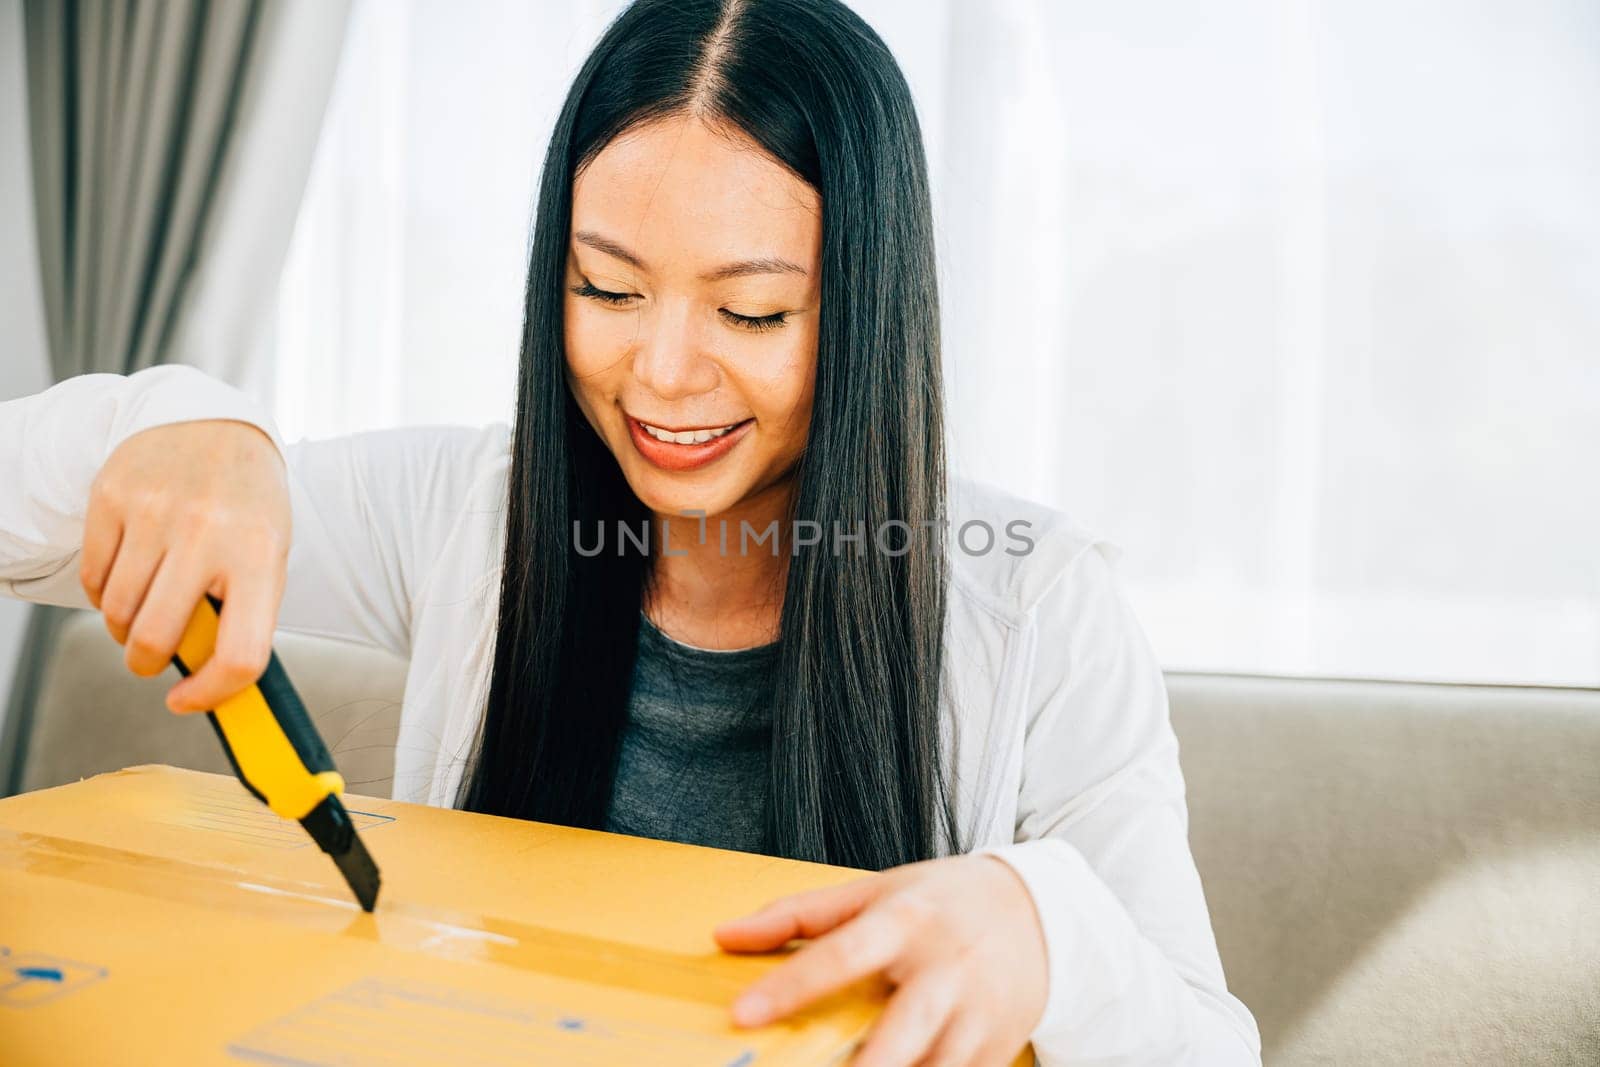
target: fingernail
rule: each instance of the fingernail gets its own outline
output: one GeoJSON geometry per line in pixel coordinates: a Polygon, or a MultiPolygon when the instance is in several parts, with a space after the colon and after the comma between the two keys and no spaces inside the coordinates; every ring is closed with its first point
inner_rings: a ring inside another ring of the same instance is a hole
{"type": "Polygon", "coordinates": [[[771,1004],[768,998],[758,993],[742,995],[733,1005],[733,1015],[736,1023],[745,1026],[761,1025],[771,1013],[771,1004]]]}

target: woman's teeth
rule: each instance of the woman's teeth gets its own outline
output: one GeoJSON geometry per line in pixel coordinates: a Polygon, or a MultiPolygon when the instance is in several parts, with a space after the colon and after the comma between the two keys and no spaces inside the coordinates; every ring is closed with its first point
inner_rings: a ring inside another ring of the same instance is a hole
{"type": "Polygon", "coordinates": [[[726,434],[739,425],[739,423],[731,424],[720,428],[675,432],[658,428],[641,422],[640,424],[649,435],[664,442],[682,444],[694,444],[707,442],[726,434]]]}

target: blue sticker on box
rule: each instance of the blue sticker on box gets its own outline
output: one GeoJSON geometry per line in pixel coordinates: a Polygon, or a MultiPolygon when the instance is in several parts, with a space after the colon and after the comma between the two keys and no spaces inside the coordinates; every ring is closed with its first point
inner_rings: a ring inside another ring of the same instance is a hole
{"type": "Polygon", "coordinates": [[[13,1008],[33,1007],[55,1001],[106,977],[109,972],[103,967],[38,952],[14,950],[6,946],[0,946],[0,1007],[13,1008]]]}

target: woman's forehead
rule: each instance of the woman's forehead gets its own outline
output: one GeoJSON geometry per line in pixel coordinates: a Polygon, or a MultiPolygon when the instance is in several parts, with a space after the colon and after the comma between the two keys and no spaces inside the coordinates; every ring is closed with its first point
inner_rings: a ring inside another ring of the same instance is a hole
{"type": "Polygon", "coordinates": [[[699,271],[730,262],[764,258],[792,260],[812,270],[821,252],[821,202],[817,192],[744,135],[723,125],[711,126],[692,116],[676,116],[642,125],[613,140],[575,177],[572,232],[597,235],[630,251],[648,271],[660,265],[699,271]]]}

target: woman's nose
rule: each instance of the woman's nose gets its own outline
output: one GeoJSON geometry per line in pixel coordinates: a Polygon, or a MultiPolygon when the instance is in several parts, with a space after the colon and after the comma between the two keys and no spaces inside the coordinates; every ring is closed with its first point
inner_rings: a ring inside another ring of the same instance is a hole
{"type": "Polygon", "coordinates": [[[705,347],[705,342],[687,301],[658,304],[655,315],[647,316],[641,324],[643,334],[634,352],[633,373],[638,381],[665,401],[706,393],[716,388],[719,378],[717,367],[705,347]]]}

